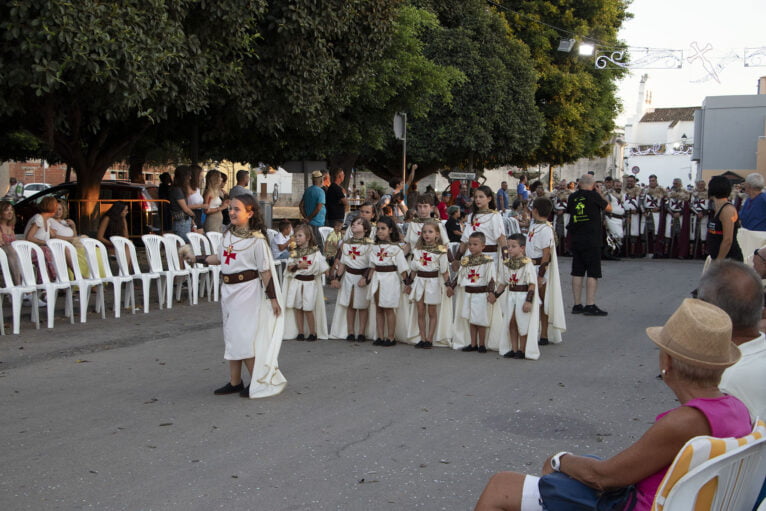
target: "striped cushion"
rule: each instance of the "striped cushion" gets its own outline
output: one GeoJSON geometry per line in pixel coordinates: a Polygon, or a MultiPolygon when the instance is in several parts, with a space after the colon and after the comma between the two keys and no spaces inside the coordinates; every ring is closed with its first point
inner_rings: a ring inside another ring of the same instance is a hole
{"type": "MultiPolygon", "coordinates": [[[[763,420],[758,420],[752,433],[744,437],[738,438],[718,438],[707,436],[695,437],[688,441],[675,458],[664,477],[659,487],[651,511],[663,511],[665,501],[671,490],[680,478],[699,465],[734,448],[753,442],[766,436],[766,425],[763,420]]],[[[717,478],[714,478],[703,486],[700,490],[694,511],[705,511],[709,510],[717,488],[717,478]]]]}

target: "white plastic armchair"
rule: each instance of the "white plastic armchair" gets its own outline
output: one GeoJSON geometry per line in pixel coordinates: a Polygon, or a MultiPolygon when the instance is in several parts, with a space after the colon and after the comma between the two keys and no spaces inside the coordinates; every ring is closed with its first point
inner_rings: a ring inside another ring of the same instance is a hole
{"type": "Polygon", "coordinates": [[[328,226],[321,226],[323,227],[319,227],[319,231],[321,238],[321,246],[324,247],[326,239],[333,230],[333,228],[328,226]]]}
{"type": "Polygon", "coordinates": [[[119,269],[119,273],[121,277],[130,277],[134,280],[140,280],[142,284],[143,308],[144,313],[148,313],[151,291],[151,281],[156,279],[159,309],[162,309],[165,292],[164,282],[161,275],[152,271],[146,272],[142,272],[137,256],[135,246],[132,241],[127,238],[118,236],[111,236],[110,240],[114,247],[119,269]]]}
{"type": "MultiPolygon", "coordinates": [[[[79,292],[80,308],[80,323],[87,323],[87,312],[92,288],[96,290],[95,312],[100,312],[105,319],[105,310],[103,281],[99,278],[84,278],[78,263],[78,256],[76,248],[68,241],[59,239],[51,239],[46,243],[53,253],[58,282],[67,282],[72,288],[76,287],[79,292]],[[67,257],[72,263],[71,268],[67,263],[67,257]]],[[[91,271],[91,275],[98,275],[98,267],[95,272],[91,271]]]]}
{"type": "Polygon", "coordinates": [[[81,242],[85,248],[87,256],[87,260],[91,275],[98,275],[100,270],[103,269],[104,274],[100,279],[106,284],[112,284],[114,295],[114,317],[119,318],[121,313],[122,303],[131,308],[131,313],[135,314],[135,288],[132,276],[113,275],[110,265],[106,246],[101,241],[91,238],[82,238],[81,242]],[[123,300],[123,284],[125,287],[123,300]]]}
{"type": "Polygon", "coordinates": [[[0,287],[0,334],[5,335],[5,331],[3,317],[3,302],[5,296],[9,296],[11,300],[13,322],[12,327],[13,334],[18,335],[20,332],[20,324],[21,312],[24,296],[28,294],[32,300],[31,318],[39,330],[39,321],[38,294],[35,286],[20,284],[14,286],[7,256],[4,250],[0,250],[0,268],[5,286],[0,287]]]}
{"type": "MultiPolygon", "coordinates": [[[[200,286],[204,290],[209,288],[209,268],[200,264],[190,264],[185,261],[181,261],[179,254],[178,249],[186,245],[183,239],[178,235],[171,233],[165,233],[163,237],[165,241],[166,252],[169,264],[172,262],[179,265],[175,268],[184,270],[188,272],[191,278],[190,290],[190,304],[197,305],[200,293],[200,286]]],[[[180,297],[180,290],[177,290],[177,297],[180,297]]]]}
{"type": "MultiPolygon", "coordinates": [[[[191,302],[191,276],[189,271],[185,269],[181,271],[178,257],[177,250],[173,250],[175,243],[165,243],[165,239],[161,236],[149,234],[141,236],[146,249],[147,256],[151,271],[160,275],[164,281],[165,297],[165,302],[168,309],[172,308],[173,304],[173,294],[176,277],[186,277],[188,286],[190,302],[191,302]],[[164,265],[162,255],[163,247],[166,255],[164,265]],[[167,252],[170,246],[172,254],[167,252]]],[[[180,296],[180,286],[176,295],[180,296]]]]}
{"type": "MultiPolygon", "coordinates": [[[[209,276],[206,280],[208,301],[212,298],[216,302],[220,301],[219,300],[221,264],[217,265],[208,265],[209,272],[209,276]]],[[[197,233],[188,233],[187,236],[194,251],[195,255],[212,255],[216,253],[213,249],[209,240],[204,236],[197,233]]]]}
{"type": "Polygon", "coordinates": [[[55,308],[58,292],[65,291],[65,316],[70,317],[70,322],[74,324],[72,289],[68,282],[61,282],[50,278],[45,262],[45,257],[41,248],[34,243],[24,240],[18,240],[11,243],[19,257],[24,286],[33,286],[39,291],[46,293],[47,309],[47,328],[53,328],[55,308]],[[35,265],[32,261],[33,253],[37,260],[37,267],[40,277],[40,283],[37,283],[35,265]]]}

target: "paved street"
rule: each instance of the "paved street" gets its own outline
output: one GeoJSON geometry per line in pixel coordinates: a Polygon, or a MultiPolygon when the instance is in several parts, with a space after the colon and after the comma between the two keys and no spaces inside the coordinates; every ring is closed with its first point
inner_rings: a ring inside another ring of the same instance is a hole
{"type": "MultiPolygon", "coordinates": [[[[491,473],[504,469],[537,472],[546,456],[563,449],[609,456],[636,439],[661,412],[675,405],[671,392],[657,379],[657,351],[643,333],[646,326],[660,325],[696,284],[702,262],[628,260],[606,263],[597,305],[609,311],[607,319],[567,315],[568,329],[563,345],[543,347],[540,361],[506,360],[496,354],[463,353],[445,349],[423,351],[407,346],[383,348],[343,341],[284,342],[279,363],[289,383],[282,395],[263,400],[213,396],[212,390],[226,382],[229,370],[222,359],[220,305],[202,300],[197,307],[180,302],[172,309],[103,320],[91,312],[88,323],[72,325],[58,317],[55,330],[34,330],[25,322],[21,336],[0,337],[0,510],[94,509],[99,510],[284,510],[471,509],[491,473]]],[[[561,261],[566,309],[571,308],[568,258],[561,261]]]]}

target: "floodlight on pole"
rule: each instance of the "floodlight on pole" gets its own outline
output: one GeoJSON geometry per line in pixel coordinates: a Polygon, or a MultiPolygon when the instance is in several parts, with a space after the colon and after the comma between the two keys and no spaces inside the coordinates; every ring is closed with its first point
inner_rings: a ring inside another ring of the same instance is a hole
{"type": "Polygon", "coordinates": [[[580,56],[591,56],[594,54],[595,48],[594,44],[587,42],[583,42],[578,45],[578,52],[580,56]]]}
{"type": "Polygon", "coordinates": [[[557,50],[561,52],[565,52],[570,53],[573,48],[575,43],[575,39],[561,39],[557,50]]]}

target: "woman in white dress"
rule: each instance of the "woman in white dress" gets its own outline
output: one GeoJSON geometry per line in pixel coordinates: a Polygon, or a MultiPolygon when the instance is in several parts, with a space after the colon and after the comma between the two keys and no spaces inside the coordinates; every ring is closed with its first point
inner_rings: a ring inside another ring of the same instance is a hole
{"type": "Polygon", "coordinates": [[[206,217],[204,223],[204,232],[220,232],[223,224],[223,210],[228,209],[229,201],[221,199],[222,173],[216,170],[210,170],[207,174],[205,191],[203,197],[203,203],[209,204],[205,211],[206,217]]]}
{"type": "Polygon", "coordinates": [[[208,264],[222,264],[222,282],[221,299],[225,349],[224,358],[229,361],[230,378],[228,383],[213,393],[220,395],[239,393],[240,397],[259,398],[280,394],[287,383],[278,366],[278,356],[283,336],[284,324],[282,300],[270,251],[261,214],[253,196],[244,194],[231,201],[230,212],[231,226],[224,234],[216,255],[198,256],[195,261],[208,264]],[[244,386],[241,373],[243,362],[251,375],[250,386],[244,386]]]}
{"type": "Polygon", "coordinates": [[[321,276],[328,271],[329,267],[313,236],[313,230],[306,224],[300,224],[295,229],[295,247],[290,252],[284,277],[285,328],[284,333],[284,339],[295,339],[299,341],[315,341],[319,338],[324,339],[328,338],[328,333],[324,299],[324,294],[321,283],[321,276]],[[308,330],[309,336],[304,335],[304,320],[308,330]]]}
{"type": "Polygon", "coordinates": [[[191,165],[191,178],[185,191],[188,206],[194,213],[194,220],[192,230],[198,230],[202,228],[204,222],[202,217],[204,212],[207,208],[200,190],[202,180],[202,176],[203,169],[197,165],[191,165]]]}
{"type": "Polygon", "coordinates": [[[331,276],[330,283],[332,287],[339,290],[337,296],[335,310],[331,327],[330,337],[362,342],[366,341],[367,335],[376,335],[368,331],[368,323],[370,302],[366,288],[369,265],[369,256],[374,246],[368,236],[371,229],[370,223],[364,218],[358,216],[351,224],[349,229],[352,233],[352,237],[344,242],[339,250],[335,265],[336,269],[331,276]]]}
{"type": "MultiPolygon", "coordinates": [[[[49,222],[51,238],[62,239],[71,243],[75,248],[77,252],[77,263],[84,278],[90,278],[90,273],[85,249],[79,238],[87,236],[79,236],[74,221],[68,218],[68,209],[66,204],[63,200],[59,200],[56,212],[49,222]]],[[[71,268],[73,264],[69,257],[69,252],[66,252],[67,262],[71,268]]]]}
{"type": "Polygon", "coordinates": [[[49,196],[43,199],[38,206],[41,211],[30,219],[25,228],[24,239],[38,245],[42,249],[45,260],[44,262],[33,260],[37,264],[45,264],[49,276],[51,280],[55,280],[57,274],[51,249],[47,245],[47,241],[51,238],[50,232],[49,221],[55,213],[59,203],[55,197],[49,196]]]}
{"type": "MultiPolygon", "coordinates": [[[[484,252],[492,257],[497,262],[505,258],[503,254],[507,253],[506,239],[503,219],[500,213],[494,210],[495,206],[493,192],[488,186],[480,186],[473,191],[472,211],[467,217],[467,221],[463,233],[458,253],[461,257],[466,251],[469,237],[474,232],[482,232],[486,239],[484,252]]],[[[459,256],[453,264],[456,270],[459,256]]]]}
{"type": "Polygon", "coordinates": [[[399,232],[394,221],[391,217],[385,216],[378,219],[375,244],[370,257],[370,276],[369,296],[375,306],[377,337],[373,344],[386,347],[395,346],[397,337],[404,340],[406,323],[406,304],[403,304],[402,281],[407,276],[408,266],[403,249],[399,244],[400,240],[399,232]]]}

